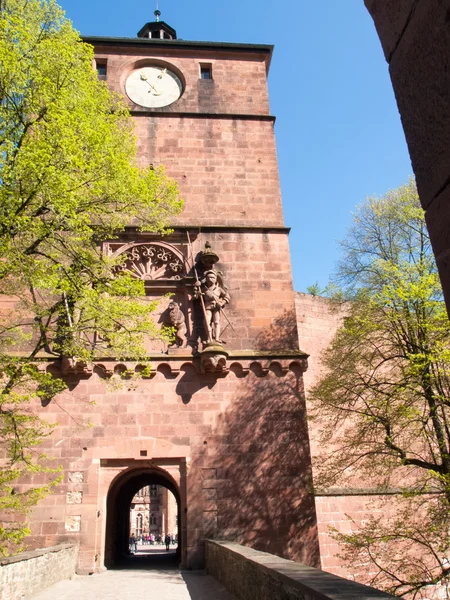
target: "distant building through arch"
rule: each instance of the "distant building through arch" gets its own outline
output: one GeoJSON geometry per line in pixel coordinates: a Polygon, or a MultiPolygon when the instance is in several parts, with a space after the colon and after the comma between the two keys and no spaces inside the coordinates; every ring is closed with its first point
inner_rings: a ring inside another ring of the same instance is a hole
{"type": "Polygon", "coordinates": [[[130,533],[138,537],[142,536],[147,537],[151,535],[155,538],[160,538],[168,534],[178,537],[178,525],[177,504],[175,496],[167,487],[159,485],[151,484],[140,489],[136,495],[132,499],[130,507],[130,533]]]}
{"type": "MultiPolygon", "coordinates": [[[[170,505],[172,511],[170,524],[176,527],[178,534],[181,522],[180,508],[182,504],[181,493],[179,486],[169,472],[160,468],[131,468],[124,465],[123,469],[111,483],[109,489],[107,497],[107,515],[105,537],[105,546],[104,565],[110,567],[115,565],[128,554],[130,535],[141,536],[152,531],[168,533],[173,533],[164,528],[168,527],[169,521],[167,497],[170,492],[176,506],[170,505]],[[150,510],[150,490],[152,486],[158,492],[153,498],[155,505],[150,510]],[[145,500],[147,504],[147,521],[145,517],[145,500]],[[161,520],[157,520],[157,515],[161,516],[161,520]]],[[[179,556],[186,553],[186,540],[179,534],[178,536],[179,556]]]]}

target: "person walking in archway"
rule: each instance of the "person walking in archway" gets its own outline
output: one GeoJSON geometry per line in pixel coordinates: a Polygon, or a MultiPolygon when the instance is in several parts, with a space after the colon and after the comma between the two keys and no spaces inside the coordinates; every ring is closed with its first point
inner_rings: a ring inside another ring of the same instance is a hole
{"type": "Polygon", "coordinates": [[[170,547],[170,543],[171,539],[170,535],[168,533],[165,535],[165,539],[166,551],[169,551],[170,547]]]}
{"type": "Polygon", "coordinates": [[[132,554],[137,552],[137,541],[134,535],[135,534],[132,534],[129,541],[129,549],[132,554]]]}

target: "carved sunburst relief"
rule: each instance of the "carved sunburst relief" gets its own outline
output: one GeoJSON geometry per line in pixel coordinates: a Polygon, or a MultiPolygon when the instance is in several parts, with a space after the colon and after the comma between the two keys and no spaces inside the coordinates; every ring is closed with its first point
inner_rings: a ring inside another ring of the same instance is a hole
{"type": "Polygon", "coordinates": [[[159,243],[143,244],[139,244],[129,247],[123,252],[117,254],[126,254],[126,259],[122,264],[116,267],[116,272],[127,272],[136,278],[148,281],[161,280],[159,279],[180,280],[186,273],[183,257],[178,255],[175,251],[166,245],[159,243]]]}

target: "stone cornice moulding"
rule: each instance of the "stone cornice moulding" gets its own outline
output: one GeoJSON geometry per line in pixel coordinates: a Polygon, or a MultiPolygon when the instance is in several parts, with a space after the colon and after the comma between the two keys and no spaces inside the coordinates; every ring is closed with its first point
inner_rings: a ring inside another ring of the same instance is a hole
{"type": "Polygon", "coordinates": [[[228,120],[239,121],[256,121],[269,122],[275,125],[276,119],[275,115],[263,114],[233,113],[191,112],[176,110],[175,108],[171,111],[167,110],[142,108],[143,109],[131,109],[130,114],[134,117],[147,117],[151,115],[166,118],[170,117],[175,118],[206,119],[228,120]]]}
{"type": "MultiPolygon", "coordinates": [[[[216,225],[188,224],[176,223],[170,225],[172,232],[163,236],[172,244],[181,243],[186,245],[187,241],[186,231],[190,233],[191,241],[195,241],[199,235],[213,233],[243,233],[266,234],[289,234],[292,228],[278,225],[244,225],[240,224],[234,225],[216,225]]],[[[121,233],[119,238],[104,243],[105,246],[110,245],[116,245],[128,243],[124,240],[129,240],[129,243],[143,243],[147,240],[151,241],[161,241],[161,234],[157,232],[152,232],[140,231],[138,227],[133,225],[128,225],[121,233]]]]}
{"type": "MultiPolygon", "coordinates": [[[[231,370],[238,378],[247,377],[250,373],[259,378],[264,377],[271,373],[279,377],[283,377],[291,371],[297,375],[303,374],[307,369],[307,355],[301,352],[293,353],[271,353],[265,356],[258,356],[258,352],[248,356],[229,353],[226,367],[212,374],[218,377],[225,377],[231,370]]],[[[99,359],[90,364],[73,358],[64,358],[56,360],[39,361],[38,365],[41,370],[51,372],[57,375],[76,375],[87,379],[95,373],[101,378],[107,379],[115,376],[122,377],[126,380],[134,375],[140,375],[145,368],[144,362],[140,361],[105,359],[99,359]]],[[[205,374],[200,357],[186,354],[169,357],[165,355],[154,355],[148,357],[152,368],[150,375],[142,375],[142,379],[153,379],[159,372],[167,379],[175,379],[182,373],[192,371],[199,375],[205,374]]]]}
{"type": "Polygon", "coordinates": [[[389,487],[362,487],[334,488],[314,490],[314,496],[319,498],[324,497],[330,497],[335,498],[339,497],[362,496],[386,496],[399,495],[403,496],[407,493],[412,494],[416,494],[421,496],[434,495],[441,495],[445,493],[439,489],[420,490],[411,486],[406,486],[405,488],[393,487],[389,487]]]}

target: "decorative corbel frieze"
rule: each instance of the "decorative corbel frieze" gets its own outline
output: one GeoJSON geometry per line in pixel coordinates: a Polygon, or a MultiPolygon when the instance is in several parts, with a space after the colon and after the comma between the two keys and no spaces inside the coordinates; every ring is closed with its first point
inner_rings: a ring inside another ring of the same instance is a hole
{"type": "Polygon", "coordinates": [[[168,356],[148,356],[152,371],[148,374],[143,372],[146,366],[139,362],[110,360],[106,359],[89,364],[76,358],[65,357],[49,363],[39,363],[39,368],[52,372],[58,372],[64,375],[70,374],[85,377],[95,373],[102,378],[108,379],[115,375],[125,379],[132,378],[134,374],[139,375],[144,379],[153,379],[158,373],[167,379],[175,379],[182,373],[189,370],[199,375],[210,373],[225,376],[231,371],[238,378],[246,377],[251,373],[256,377],[261,378],[271,375],[283,377],[290,372],[300,375],[307,370],[307,357],[300,354],[296,357],[240,357],[228,352],[219,344],[209,344],[195,356],[182,355],[168,356]]]}
{"type": "Polygon", "coordinates": [[[67,374],[84,375],[91,375],[93,371],[93,365],[86,362],[75,357],[62,357],[60,366],[62,374],[67,375],[67,374]]]}

